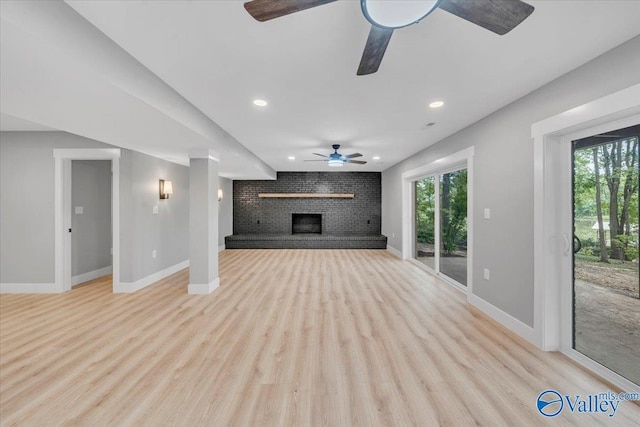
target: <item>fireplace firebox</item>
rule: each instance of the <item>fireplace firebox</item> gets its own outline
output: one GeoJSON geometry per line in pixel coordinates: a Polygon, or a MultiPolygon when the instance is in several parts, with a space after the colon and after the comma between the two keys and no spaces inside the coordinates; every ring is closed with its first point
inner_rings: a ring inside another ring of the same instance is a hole
{"type": "Polygon", "coordinates": [[[294,213],[292,215],[292,234],[310,234],[308,233],[322,234],[322,214],[294,213]]]}

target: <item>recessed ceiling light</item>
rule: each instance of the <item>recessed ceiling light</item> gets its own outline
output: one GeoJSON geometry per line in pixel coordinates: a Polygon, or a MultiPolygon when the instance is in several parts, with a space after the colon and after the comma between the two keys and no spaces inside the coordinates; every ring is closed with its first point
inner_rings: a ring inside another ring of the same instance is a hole
{"type": "Polygon", "coordinates": [[[435,101],[429,104],[430,109],[431,108],[439,108],[443,106],[444,104],[444,102],[442,101],[435,101]]]}
{"type": "Polygon", "coordinates": [[[373,160],[379,160],[380,158],[380,156],[375,156],[374,155],[373,160]]]}
{"type": "Polygon", "coordinates": [[[288,156],[288,160],[295,160],[295,156],[288,156]]]}
{"type": "Polygon", "coordinates": [[[259,99],[257,99],[253,101],[253,104],[259,107],[262,107],[267,106],[267,102],[265,100],[259,99]]]}

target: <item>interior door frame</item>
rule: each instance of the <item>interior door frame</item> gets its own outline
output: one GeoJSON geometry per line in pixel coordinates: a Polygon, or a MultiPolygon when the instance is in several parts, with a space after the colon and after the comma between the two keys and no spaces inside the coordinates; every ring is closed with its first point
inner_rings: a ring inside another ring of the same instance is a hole
{"type": "Polygon", "coordinates": [[[113,285],[112,289],[116,289],[120,282],[120,186],[119,160],[121,155],[121,149],[53,149],[53,155],[55,160],[54,175],[54,213],[55,235],[55,254],[54,258],[55,278],[55,285],[58,292],[65,292],[71,290],[71,235],[68,231],[71,227],[71,160],[111,160],[112,169],[111,195],[112,199],[112,269],[113,285]]]}
{"type": "Polygon", "coordinates": [[[534,327],[536,344],[545,351],[559,351],[626,391],[640,391],[637,385],[572,349],[572,248],[571,242],[573,233],[571,187],[571,141],[583,137],[640,123],[640,83],[623,90],[569,110],[532,125],[532,135],[534,147],[534,327]]]}

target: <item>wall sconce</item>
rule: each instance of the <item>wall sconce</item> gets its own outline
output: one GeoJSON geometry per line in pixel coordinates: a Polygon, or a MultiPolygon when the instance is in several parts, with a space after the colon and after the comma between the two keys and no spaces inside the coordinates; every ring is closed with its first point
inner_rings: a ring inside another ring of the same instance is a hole
{"type": "Polygon", "coordinates": [[[221,201],[223,197],[223,191],[222,189],[218,189],[218,201],[221,201]]]}
{"type": "Polygon", "coordinates": [[[160,179],[159,182],[159,195],[160,199],[168,199],[170,194],[173,194],[172,183],[172,182],[168,180],[164,180],[160,179]]]}

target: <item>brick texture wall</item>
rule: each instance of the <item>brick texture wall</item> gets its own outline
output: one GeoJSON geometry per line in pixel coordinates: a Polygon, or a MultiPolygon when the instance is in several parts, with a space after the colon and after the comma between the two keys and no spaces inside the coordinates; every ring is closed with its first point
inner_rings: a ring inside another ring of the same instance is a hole
{"type": "Polygon", "coordinates": [[[381,174],[374,172],[278,172],[277,180],[233,181],[233,234],[292,234],[292,213],[317,213],[322,215],[322,233],[332,235],[379,235],[381,231],[381,174]],[[352,199],[326,198],[259,198],[258,193],[352,193],[356,196],[352,199]]]}

